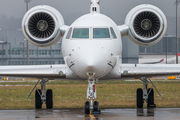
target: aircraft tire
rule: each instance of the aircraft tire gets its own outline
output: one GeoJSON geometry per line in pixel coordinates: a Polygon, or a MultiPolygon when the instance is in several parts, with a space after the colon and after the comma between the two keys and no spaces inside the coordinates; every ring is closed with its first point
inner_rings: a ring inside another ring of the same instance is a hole
{"type": "Polygon", "coordinates": [[[89,101],[86,101],[85,104],[85,114],[90,114],[90,105],[89,101]]]}
{"type": "Polygon", "coordinates": [[[35,91],[35,108],[37,109],[41,109],[42,108],[42,104],[41,97],[39,94],[40,93],[41,95],[41,90],[39,89],[35,91]],[[38,93],[38,91],[39,91],[39,92],[38,93]]]}
{"type": "Polygon", "coordinates": [[[53,107],[53,93],[51,89],[48,89],[46,92],[46,108],[48,109],[52,109],[53,107]]]}
{"type": "Polygon", "coordinates": [[[149,95],[148,96],[148,102],[147,107],[150,107],[150,105],[154,105],[154,90],[152,89],[150,87],[148,90],[149,95]],[[151,89],[151,92],[149,94],[150,89],[151,89]]]}
{"type": "Polygon", "coordinates": [[[137,98],[136,96],[137,102],[137,108],[143,108],[143,91],[140,87],[138,90],[137,88],[137,98]]]}
{"type": "Polygon", "coordinates": [[[99,111],[99,104],[96,100],[95,102],[94,100],[93,111],[99,111]]]}

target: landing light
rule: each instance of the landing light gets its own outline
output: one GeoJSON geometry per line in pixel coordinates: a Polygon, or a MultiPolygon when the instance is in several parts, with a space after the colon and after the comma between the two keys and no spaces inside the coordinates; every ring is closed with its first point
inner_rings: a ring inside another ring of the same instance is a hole
{"type": "Polygon", "coordinates": [[[124,75],[128,75],[128,71],[126,70],[124,71],[123,72],[124,75]]]}
{"type": "Polygon", "coordinates": [[[92,74],[94,73],[89,73],[90,76],[94,75],[92,74]]]}
{"type": "Polygon", "coordinates": [[[63,74],[63,71],[59,71],[59,75],[62,76],[63,76],[64,72],[63,74]]]}

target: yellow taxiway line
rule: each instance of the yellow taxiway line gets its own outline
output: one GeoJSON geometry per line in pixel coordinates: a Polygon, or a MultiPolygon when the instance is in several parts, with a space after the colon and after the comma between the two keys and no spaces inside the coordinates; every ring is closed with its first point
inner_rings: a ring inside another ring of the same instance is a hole
{"type": "Polygon", "coordinates": [[[92,115],[90,111],[89,117],[90,116],[92,120],[96,120],[96,119],[93,114],[92,115]]]}

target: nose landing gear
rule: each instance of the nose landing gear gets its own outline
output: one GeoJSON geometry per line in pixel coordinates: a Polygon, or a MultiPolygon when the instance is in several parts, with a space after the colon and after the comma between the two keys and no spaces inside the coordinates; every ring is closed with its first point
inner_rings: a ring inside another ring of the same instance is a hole
{"type": "Polygon", "coordinates": [[[88,83],[87,94],[87,99],[91,100],[89,101],[91,102],[87,101],[85,103],[85,114],[90,114],[90,110],[92,114],[100,114],[99,105],[100,104],[96,101],[93,100],[96,99],[96,91],[95,82],[94,75],[89,75],[89,80],[88,81],[89,85],[88,83]]]}

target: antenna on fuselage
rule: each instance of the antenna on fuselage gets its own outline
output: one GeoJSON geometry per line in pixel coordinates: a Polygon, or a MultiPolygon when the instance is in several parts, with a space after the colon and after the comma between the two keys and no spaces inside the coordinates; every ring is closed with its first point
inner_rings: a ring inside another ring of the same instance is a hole
{"type": "Polygon", "coordinates": [[[100,0],[91,0],[90,13],[100,13],[100,0]]]}

